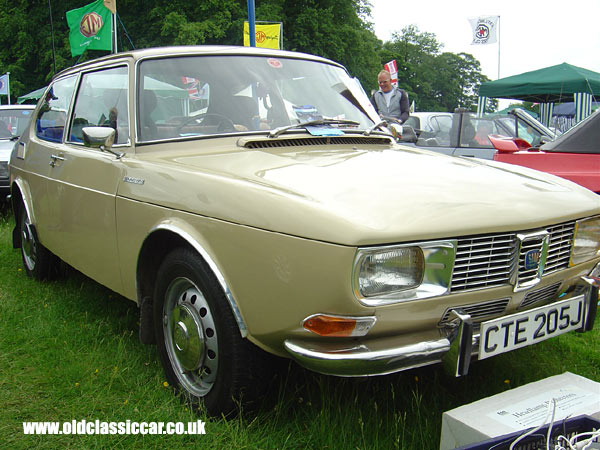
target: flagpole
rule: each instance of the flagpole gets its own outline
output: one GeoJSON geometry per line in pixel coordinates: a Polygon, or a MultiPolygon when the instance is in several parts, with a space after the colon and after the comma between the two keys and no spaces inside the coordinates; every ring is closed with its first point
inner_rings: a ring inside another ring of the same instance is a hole
{"type": "Polygon", "coordinates": [[[48,0],[49,13],[50,19],[51,30],[52,46],[53,69],[53,75],[57,74],[56,73],[56,63],[55,48],[54,31],[52,13],[51,4],[50,0],[48,0]]]}
{"type": "Polygon", "coordinates": [[[256,47],[256,42],[255,19],[255,0],[248,0],[248,11],[249,33],[249,41],[251,47],[256,47]]]}
{"type": "Polygon", "coordinates": [[[500,35],[500,16],[498,16],[498,62],[497,66],[498,72],[498,79],[500,79],[500,48],[501,44],[500,35]]]}
{"type": "Polygon", "coordinates": [[[111,25],[112,47],[112,53],[114,54],[118,52],[117,43],[117,26],[116,13],[116,9],[115,11],[112,15],[111,25]]]}
{"type": "Polygon", "coordinates": [[[7,72],[7,90],[8,100],[8,104],[11,104],[10,91],[10,72],[7,72]]]}

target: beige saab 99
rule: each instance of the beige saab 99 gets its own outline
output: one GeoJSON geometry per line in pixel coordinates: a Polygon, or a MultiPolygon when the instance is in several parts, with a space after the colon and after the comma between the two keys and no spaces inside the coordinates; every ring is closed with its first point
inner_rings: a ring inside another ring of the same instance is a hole
{"type": "Polygon", "coordinates": [[[57,75],[39,102],[30,125],[15,146],[10,162],[11,199],[16,219],[14,246],[20,248],[26,272],[37,280],[51,277],[59,259],[139,305],[141,341],[156,344],[169,382],[191,401],[202,400],[211,415],[232,411],[240,397],[251,399],[263,379],[265,353],[291,358],[310,370],[343,377],[385,374],[443,361],[454,375],[466,375],[472,358],[483,359],[568,332],[592,329],[599,294],[594,281],[600,274],[600,197],[568,181],[520,167],[446,156],[400,146],[377,116],[359,83],[336,63],[306,54],[232,47],[179,47],[135,51],[110,56],[70,68],[57,75]]]}

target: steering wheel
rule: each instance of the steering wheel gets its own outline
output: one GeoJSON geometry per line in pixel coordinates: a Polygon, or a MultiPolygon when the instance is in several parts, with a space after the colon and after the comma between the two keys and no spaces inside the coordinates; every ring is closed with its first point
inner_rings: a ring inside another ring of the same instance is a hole
{"type": "Polygon", "coordinates": [[[193,122],[200,124],[206,119],[211,117],[217,119],[217,131],[223,132],[230,131],[235,131],[235,125],[232,120],[225,116],[220,114],[214,113],[200,113],[193,115],[186,118],[176,128],[176,133],[181,135],[181,130],[187,125],[193,122]]]}

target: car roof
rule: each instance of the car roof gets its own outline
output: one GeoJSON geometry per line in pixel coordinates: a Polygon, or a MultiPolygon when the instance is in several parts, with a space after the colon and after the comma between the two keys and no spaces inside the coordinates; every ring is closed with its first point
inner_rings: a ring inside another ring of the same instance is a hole
{"type": "Polygon", "coordinates": [[[554,140],[541,146],[540,149],[544,151],[576,153],[600,153],[600,110],[597,111],[554,140]]]}
{"type": "Polygon", "coordinates": [[[84,68],[97,65],[101,65],[125,58],[130,58],[136,60],[140,60],[148,58],[183,56],[205,56],[209,55],[216,56],[224,55],[229,56],[260,56],[305,59],[321,62],[338,66],[343,68],[343,66],[333,61],[317,56],[304,53],[253,47],[231,46],[170,46],[168,47],[158,47],[135,50],[109,55],[82,63],[63,70],[54,77],[55,79],[71,73],[75,73],[84,68]]]}

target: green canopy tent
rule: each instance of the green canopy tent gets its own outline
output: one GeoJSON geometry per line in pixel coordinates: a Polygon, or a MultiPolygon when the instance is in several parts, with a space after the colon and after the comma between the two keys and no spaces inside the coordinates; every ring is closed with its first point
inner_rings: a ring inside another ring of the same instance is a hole
{"type": "Polygon", "coordinates": [[[502,98],[541,103],[541,111],[542,121],[548,126],[552,115],[552,105],[556,102],[575,101],[577,109],[576,120],[577,122],[591,114],[591,106],[595,96],[600,97],[600,73],[595,72],[568,64],[564,63],[557,65],[517,75],[483,83],[479,90],[480,101],[479,106],[480,110],[485,104],[485,98],[502,98]]]}
{"type": "Polygon", "coordinates": [[[27,101],[33,101],[37,102],[37,101],[43,94],[47,87],[43,87],[24,95],[17,98],[17,104],[21,104],[27,101]]]}
{"type": "MultiPolygon", "coordinates": [[[[189,96],[186,90],[152,78],[146,77],[145,84],[146,88],[154,90],[156,94],[166,96],[164,97],[171,96],[186,100],[189,96]]],[[[105,89],[110,88],[118,89],[119,88],[125,88],[127,84],[127,80],[125,76],[121,77],[109,76],[98,78],[96,87],[105,89]]],[[[37,101],[44,93],[48,86],[46,86],[19,97],[16,102],[20,104],[30,100],[37,101]]]]}

